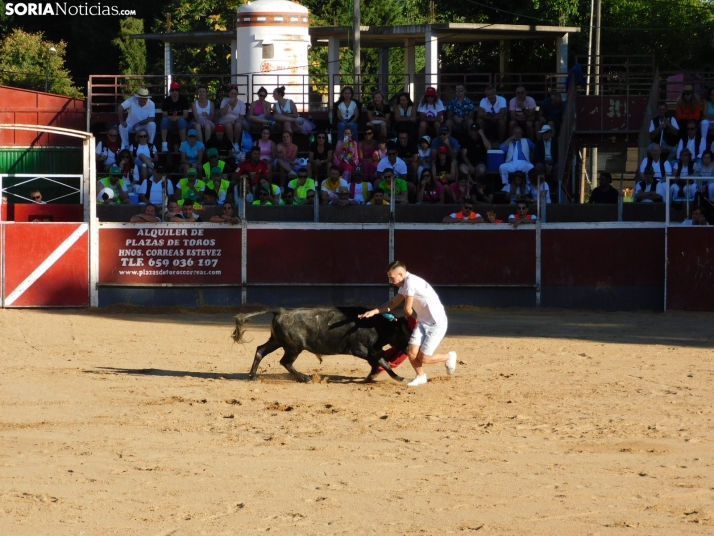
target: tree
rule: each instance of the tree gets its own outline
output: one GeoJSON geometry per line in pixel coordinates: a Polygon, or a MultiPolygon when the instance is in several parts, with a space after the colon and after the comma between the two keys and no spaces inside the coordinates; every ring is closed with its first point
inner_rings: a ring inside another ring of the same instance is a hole
{"type": "Polygon", "coordinates": [[[75,86],[71,77],[64,65],[66,49],[66,43],[62,41],[56,42],[46,41],[42,32],[34,33],[28,33],[22,30],[15,29],[3,39],[0,45],[0,84],[29,89],[44,91],[46,79],[48,82],[49,92],[72,97],[83,97],[82,92],[75,86]],[[52,47],[56,50],[56,54],[49,54],[52,47]]]}
{"type": "Polygon", "coordinates": [[[140,34],[144,32],[144,25],[143,20],[129,17],[120,21],[120,25],[119,36],[113,40],[113,44],[119,48],[121,54],[120,61],[120,66],[123,74],[132,75],[142,75],[146,73],[146,46],[145,41],[131,38],[131,34],[140,34]]]}

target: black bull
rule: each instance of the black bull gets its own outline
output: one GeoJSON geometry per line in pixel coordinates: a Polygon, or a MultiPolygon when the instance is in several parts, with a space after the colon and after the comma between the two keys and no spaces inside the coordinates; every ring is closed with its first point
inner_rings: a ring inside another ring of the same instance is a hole
{"type": "Polygon", "coordinates": [[[310,377],[299,372],[292,365],[303,350],[313,352],[321,361],[321,356],[342,354],[355,356],[367,360],[372,367],[367,379],[373,379],[379,372],[379,366],[385,369],[392,379],[402,382],[406,381],[394,372],[385,357],[383,347],[388,344],[399,351],[406,351],[411,331],[405,318],[390,320],[380,315],[365,319],[358,319],[358,315],[363,313],[368,309],[361,307],[323,307],[321,308],[277,309],[267,309],[245,314],[240,314],[235,317],[236,325],[233,335],[234,342],[243,342],[244,326],[250,317],[269,312],[274,315],[271,325],[271,337],[267,342],[257,348],[253,364],[249,375],[250,379],[255,379],[260,362],[268,354],[280,348],[284,348],[284,355],[280,362],[299,382],[311,383],[310,377]]]}

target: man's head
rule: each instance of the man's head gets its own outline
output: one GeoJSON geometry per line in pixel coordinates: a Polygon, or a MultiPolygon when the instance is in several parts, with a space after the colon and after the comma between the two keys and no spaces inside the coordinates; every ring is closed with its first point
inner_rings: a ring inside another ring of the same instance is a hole
{"type": "Polygon", "coordinates": [[[165,169],[161,166],[156,166],[153,171],[152,179],[157,183],[163,180],[165,176],[165,169]]]}
{"type": "Polygon", "coordinates": [[[122,175],[122,171],[120,167],[116,165],[112,165],[109,171],[110,175],[110,184],[114,184],[118,182],[122,175]]]}
{"type": "Polygon", "coordinates": [[[382,176],[384,180],[388,183],[391,181],[394,176],[394,172],[392,168],[385,168],[385,169],[382,176]]]}
{"type": "Polygon", "coordinates": [[[562,102],[562,96],[560,92],[553,92],[551,95],[551,103],[555,106],[559,106],[562,102]]]}
{"type": "Polygon", "coordinates": [[[525,174],[521,171],[515,171],[512,176],[514,185],[518,187],[518,186],[522,186],[525,182],[525,174]]]}
{"type": "Polygon", "coordinates": [[[300,168],[297,175],[298,183],[301,187],[305,184],[308,177],[307,169],[305,168],[300,168]]]}
{"type": "Polygon", "coordinates": [[[386,272],[388,279],[390,283],[400,287],[402,286],[406,277],[407,272],[406,267],[401,261],[395,261],[388,265],[386,272]]]}
{"type": "Polygon", "coordinates": [[[698,123],[695,121],[688,121],[686,127],[687,131],[687,135],[689,139],[694,139],[696,136],[697,131],[698,127],[698,123]]]}
{"type": "Polygon", "coordinates": [[[187,178],[189,182],[195,182],[197,179],[197,170],[194,168],[189,168],[186,173],[187,174],[187,178]]]}
{"type": "Polygon", "coordinates": [[[450,129],[447,125],[443,125],[439,130],[439,135],[441,140],[447,140],[450,136],[450,129]]]}
{"type": "Polygon", "coordinates": [[[295,198],[295,194],[293,189],[287,189],[285,192],[284,196],[284,200],[286,204],[293,204],[295,198]]]}
{"type": "Polygon", "coordinates": [[[257,165],[260,161],[260,154],[261,150],[259,146],[253,146],[255,147],[251,148],[250,155],[251,163],[255,165],[257,165]]]}
{"type": "Polygon", "coordinates": [[[515,140],[519,140],[522,139],[523,134],[523,130],[520,126],[516,125],[513,129],[513,136],[515,140]]]}
{"type": "Polygon", "coordinates": [[[517,204],[516,208],[518,215],[522,218],[528,215],[529,209],[528,203],[524,201],[518,201],[517,204]]]}
{"type": "Polygon", "coordinates": [[[206,205],[212,206],[217,204],[217,194],[215,190],[206,188],[204,191],[204,199],[203,203],[206,205]]]}
{"type": "Polygon", "coordinates": [[[516,90],[516,95],[519,101],[520,100],[524,100],[526,96],[526,91],[524,87],[523,86],[519,86],[516,90]]]}
{"type": "Polygon", "coordinates": [[[465,88],[464,84],[460,83],[456,83],[455,88],[456,96],[460,99],[462,99],[465,95],[465,88]]]}
{"type": "Polygon", "coordinates": [[[117,141],[118,137],[118,132],[117,127],[116,127],[112,125],[107,129],[106,134],[108,141],[113,142],[117,141]]]}
{"type": "Polygon", "coordinates": [[[217,140],[221,140],[225,134],[225,126],[220,124],[215,126],[215,135],[217,140]]]}
{"type": "Polygon", "coordinates": [[[399,144],[405,147],[408,145],[409,139],[409,134],[405,132],[399,133],[398,140],[399,144]]]}
{"type": "Polygon", "coordinates": [[[553,132],[551,127],[547,124],[543,126],[539,132],[544,140],[550,140],[552,136],[553,132]]]}
{"type": "Polygon", "coordinates": [[[358,171],[353,172],[351,176],[351,181],[356,184],[360,184],[363,182],[364,178],[363,172],[360,170],[356,170],[358,171]]]}
{"type": "Polygon", "coordinates": [[[138,97],[138,102],[141,107],[143,107],[147,105],[149,98],[150,100],[150,95],[148,89],[144,88],[140,88],[136,94],[137,99],[138,97]]]}
{"type": "Polygon", "coordinates": [[[702,218],[703,215],[701,209],[698,207],[692,209],[691,216],[692,219],[695,223],[702,218]]]}
{"type": "Polygon", "coordinates": [[[339,200],[342,201],[349,201],[349,189],[345,186],[340,186],[337,190],[337,195],[339,200]]]}
{"type": "Polygon", "coordinates": [[[191,219],[193,215],[194,211],[193,201],[190,199],[185,199],[182,208],[182,212],[183,216],[187,219],[191,219]]]}
{"type": "Polygon", "coordinates": [[[658,162],[661,155],[662,149],[661,151],[661,146],[658,144],[654,144],[651,149],[651,155],[653,160],[658,162]]]}
{"type": "Polygon", "coordinates": [[[610,173],[606,171],[601,171],[599,172],[598,181],[598,185],[602,188],[608,188],[612,182],[612,177],[610,173]]]}
{"type": "Polygon", "coordinates": [[[30,197],[32,201],[36,203],[40,203],[42,200],[42,195],[40,191],[36,189],[30,192],[30,197]]]}
{"type": "Polygon", "coordinates": [[[380,206],[383,202],[384,200],[385,191],[380,188],[376,188],[373,193],[373,204],[380,204],[380,206]]]}
{"type": "Polygon", "coordinates": [[[387,155],[389,162],[393,164],[396,162],[397,158],[397,146],[395,143],[391,141],[387,143],[387,155]]]}
{"type": "Polygon", "coordinates": [[[146,215],[156,217],[157,213],[156,208],[153,204],[147,204],[145,208],[145,213],[146,215]]]}
{"type": "Polygon", "coordinates": [[[218,161],[219,154],[217,149],[214,147],[212,147],[207,150],[207,156],[209,160],[211,167],[217,165],[218,161]]]}
{"type": "Polygon", "coordinates": [[[330,168],[329,177],[332,182],[335,182],[339,180],[341,172],[340,168],[336,165],[333,164],[330,168]]]}
{"type": "Polygon", "coordinates": [[[659,101],[657,107],[658,115],[660,119],[664,119],[665,116],[668,109],[667,103],[664,101],[659,101]]]}
{"type": "Polygon", "coordinates": [[[260,202],[263,204],[270,201],[270,192],[268,188],[263,186],[262,186],[260,187],[259,187],[257,195],[260,202]]]}
{"type": "Polygon", "coordinates": [[[491,86],[489,86],[485,88],[485,94],[488,100],[493,104],[495,104],[497,100],[496,96],[497,97],[495,88],[491,86]]]}
{"type": "Polygon", "coordinates": [[[173,81],[170,85],[170,93],[172,97],[178,97],[179,95],[180,87],[179,83],[173,81]]]}
{"type": "Polygon", "coordinates": [[[306,194],[306,199],[304,203],[308,205],[311,205],[315,203],[315,198],[316,194],[315,190],[309,189],[306,194]]]}
{"type": "Polygon", "coordinates": [[[233,213],[233,206],[231,202],[227,201],[223,204],[222,211],[222,216],[228,217],[232,217],[233,213]]]}
{"type": "Polygon", "coordinates": [[[475,139],[479,138],[480,125],[478,123],[474,123],[470,125],[468,133],[471,138],[475,139]]]}
{"type": "Polygon", "coordinates": [[[466,216],[470,216],[470,215],[474,208],[474,204],[472,198],[467,196],[462,198],[462,213],[466,216]]]}
{"type": "Polygon", "coordinates": [[[644,180],[646,184],[651,184],[654,178],[655,173],[654,172],[654,168],[651,166],[647,166],[644,171],[643,174],[644,180]]]}
{"type": "Polygon", "coordinates": [[[167,204],[167,211],[171,213],[177,213],[179,209],[179,206],[176,200],[169,200],[167,204]]]}

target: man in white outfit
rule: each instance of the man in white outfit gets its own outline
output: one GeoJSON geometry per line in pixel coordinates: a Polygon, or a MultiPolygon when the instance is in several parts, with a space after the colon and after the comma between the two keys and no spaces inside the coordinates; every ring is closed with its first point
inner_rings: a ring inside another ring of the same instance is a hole
{"type": "Polygon", "coordinates": [[[521,127],[517,125],[513,127],[513,135],[509,138],[501,145],[501,149],[506,153],[505,162],[498,168],[501,175],[503,186],[509,185],[509,174],[518,171],[522,171],[527,174],[534,166],[531,162],[530,153],[535,148],[535,144],[528,138],[523,138],[523,131],[521,127]]]}
{"type": "Polygon", "coordinates": [[[455,371],[457,356],[456,352],[451,351],[446,354],[436,354],[435,352],[446,333],[448,325],[447,316],[438,296],[432,287],[423,279],[407,272],[405,265],[399,261],[395,261],[387,267],[387,275],[390,283],[399,287],[398,294],[391,300],[378,308],[370,310],[361,315],[360,318],[368,318],[378,314],[388,313],[404,301],[404,312],[407,317],[413,317],[416,312],[417,325],[412,334],[408,347],[408,356],[417,375],[409,382],[407,386],[417,386],[427,383],[427,377],[423,369],[423,364],[428,364],[444,362],[446,367],[447,374],[451,375],[455,371]]]}
{"type": "Polygon", "coordinates": [[[119,131],[123,148],[129,148],[129,134],[143,129],[147,131],[149,144],[153,144],[154,138],[156,133],[155,112],[155,105],[151,98],[148,89],[144,88],[140,88],[137,93],[117,106],[117,111],[119,122],[119,131]],[[128,109],[128,116],[124,115],[128,109]]]}

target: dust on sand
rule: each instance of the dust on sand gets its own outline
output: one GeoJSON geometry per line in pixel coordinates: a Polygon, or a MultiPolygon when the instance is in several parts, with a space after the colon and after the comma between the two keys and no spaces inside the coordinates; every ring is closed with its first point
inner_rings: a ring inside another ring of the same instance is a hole
{"type": "MultiPolygon", "coordinates": [[[[245,381],[257,345],[268,339],[267,315],[247,327],[248,344],[234,345],[230,338],[232,318],[230,314],[197,315],[102,314],[80,311],[0,310],[2,377],[0,388],[0,533],[13,535],[64,534],[329,534],[712,534],[714,530],[713,315],[450,309],[450,331],[441,349],[456,349],[460,362],[454,377],[447,377],[442,366],[428,366],[429,384],[412,390],[394,382],[361,383],[369,368],[365,362],[348,356],[328,356],[321,366],[313,355],[305,354],[296,361],[297,370],[322,378],[309,386],[293,382],[278,363],[280,351],[264,359],[257,382],[245,381]]],[[[398,369],[404,377],[413,374],[407,362],[398,369]]]]}

